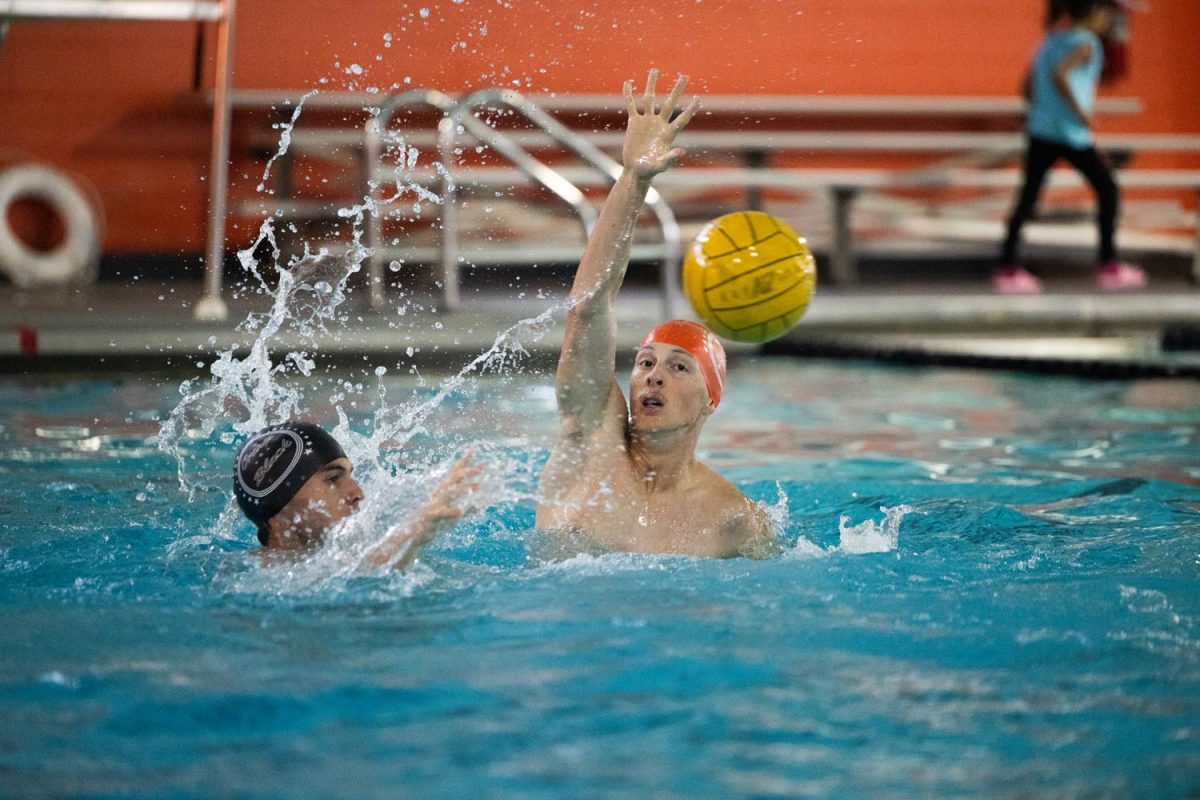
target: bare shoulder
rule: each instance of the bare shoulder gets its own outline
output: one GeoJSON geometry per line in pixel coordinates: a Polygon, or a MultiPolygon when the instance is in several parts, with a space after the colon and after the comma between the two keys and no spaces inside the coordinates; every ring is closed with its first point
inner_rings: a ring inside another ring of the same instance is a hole
{"type": "Polygon", "coordinates": [[[730,554],[734,554],[760,558],[768,556],[776,550],[774,533],[769,518],[760,506],[749,498],[731,482],[707,466],[701,465],[703,469],[704,491],[709,510],[713,517],[720,520],[721,534],[727,543],[730,554]]]}
{"type": "Polygon", "coordinates": [[[699,469],[697,474],[700,486],[708,497],[723,503],[732,503],[736,501],[750,502],[734,484],[711,468],[704,464],[698,464],[699,469]]]}

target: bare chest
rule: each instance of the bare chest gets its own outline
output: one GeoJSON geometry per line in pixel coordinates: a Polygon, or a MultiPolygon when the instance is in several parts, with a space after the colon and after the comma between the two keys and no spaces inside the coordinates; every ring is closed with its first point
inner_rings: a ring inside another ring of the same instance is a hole
{"type": "Polygon", "coordinates": [[[718,557],[736,554],[736,543],[730,542],[726,534],[730,510],[708,493],[700,482],[667,491],[654,491],[623,455],[618,458],[592,460],[552,495],[548,493],[538,511],[538,527],[562,528],[585,532],[589,538],[610,549],[646,553],[675,553],[718,557]]]}

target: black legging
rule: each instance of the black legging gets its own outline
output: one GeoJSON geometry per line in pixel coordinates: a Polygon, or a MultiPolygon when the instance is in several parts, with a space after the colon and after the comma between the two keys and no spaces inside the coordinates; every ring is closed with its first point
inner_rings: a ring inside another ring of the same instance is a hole
{"type": "Polygon", "coordinates": [[[1099,231],[1099,259],[1102,264],[1115,259],[1114,231],[1118,208],[1118,190],[1110,170],[1093,146],[1083,150],[1030,136],[1023,164],[1024,182],[1018,202],[1009,219],[1007,233],[1000,256],[1000,265],[1014,265],[1022,227],[1032,214],[1048,171],[1059,158],[1064,158],[1085,177],[1096,193],[1098,204],[1097,222],[1099,231]]]}

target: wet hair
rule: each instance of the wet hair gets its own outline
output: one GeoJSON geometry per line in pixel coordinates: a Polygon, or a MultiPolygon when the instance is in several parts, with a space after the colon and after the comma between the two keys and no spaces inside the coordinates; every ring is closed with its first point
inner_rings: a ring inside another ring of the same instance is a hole
{"type": "Polygon", "coordinates": [[[265,545],[269,533],[267,522],[282,510],[308,480],[332,461],[345,457],[345,453],[335,439],[320,427],[309,422],[288,422],[269,427],[256,433],[241,446],[235,461],[233,488],[239,506],[245,515],[257,525],[259,541],[265,545]]]}
{"type": "Polygon", "coordinates": [[[1044,22],[1047,28],[1053,27],[1065,14],[1064,0],[1048,0],[1045,18],[1044,22]]]}
{"type": "Polygon", "coordinates": [[[1055,18],[1064,14],[1072,20],[1077,22],[1086,18],[1095,10],[1099,8],[1112,8],[1117,5],[1116,0],[1051,0],[1049,13],[1055,14],[1055,18]]]}

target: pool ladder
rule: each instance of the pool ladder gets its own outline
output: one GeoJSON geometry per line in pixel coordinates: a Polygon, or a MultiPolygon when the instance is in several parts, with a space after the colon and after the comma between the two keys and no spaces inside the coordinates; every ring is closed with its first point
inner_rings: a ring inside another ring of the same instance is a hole
{"type": "MultiPolygon", "coordinates": [[[[402,187],[416,190],[420,197],[441,207],[440,263],[444,307],[449,311],[461,307],[459,265],[465,261],[461,245],[460,207],[457,201],[460,184],[514,188],[528,182],[544,187],[572,210],[580,222],[584,240],[590,234],[598,214],[582,190],[562,173],[534,156],[511,136],[486,123],[476,112],[479,107],[502,108],[518,114],[560,146],[573,153],[590,168],[589,184],[596,179],[612,184],[623,171],[619,163],[516,91],[498,88],[479,90],[458,101],[436,90],[417,89],[395,95],[381,105],[378,115],[366,122],[364,159],[368,167],[368,191],[375,202],[399,199],[402,187]],[[417,168],[410,149],[405,146],[403,131],[389,128],[398,110],[422,105],[442,112],[437,127],[438,163],[429,168],[417,168]],[[511,173],[457,165],[459,149],[468,135],[508,161],[524,180],[515,182],[511,173]],[[389,150],[399,151],[401,163],[389,169],[383,162],[389,150]],[[392,198],[382,198],[379,193],[390,183],[396,190],[392,198]]],[[[675,215],[662,195],[651,188],[645,199],[662,233],[660,244],[635,249],[636,258],[660,261],[660,288],[664,317],[670,319],[679,315],[683,300],[676,277],[682,255],[681,234],[675,215]]],[[[382,308],[385,304],[384,266],[391,256],[402,258],[407,248],[384,243],[382,225],[386,212],[376,205],[370,209],[366,224],[368,249],[367,267],[371,307],[382,308]]]]}

